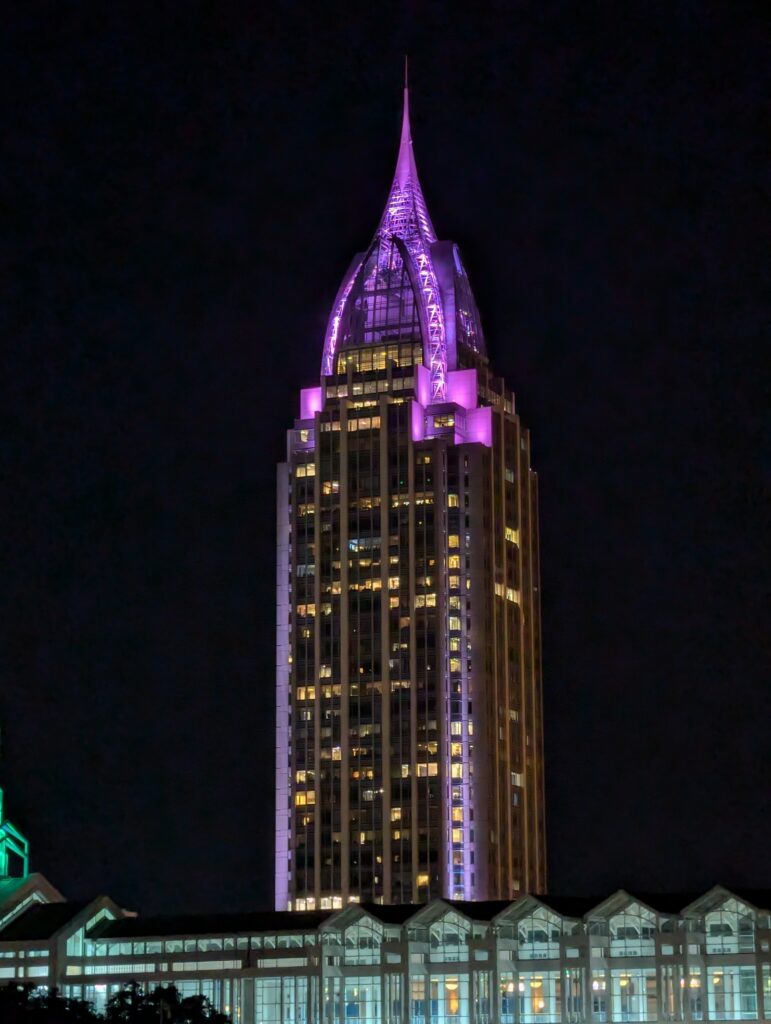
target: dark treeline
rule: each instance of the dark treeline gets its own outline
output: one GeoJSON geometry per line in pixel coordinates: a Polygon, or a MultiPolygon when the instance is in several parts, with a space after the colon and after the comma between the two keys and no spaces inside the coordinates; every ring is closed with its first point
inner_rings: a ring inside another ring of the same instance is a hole
{"type": "Polygon", "coordinates": [[[95,1012],[91,1003],[82,1000],[63,997],[55,990],[48,992],[25,986],[12,985],[0,987],[0,1020],[5,1024],[90,1024],[97,1022],[119,1024],[231,1024],[230,1018],[214,1009],[208,999],[202,996],[182,997],[175,986],[159,987],[145,993],[137,983],[129,983],[109,999],[103,1014],[95,1012]]]}

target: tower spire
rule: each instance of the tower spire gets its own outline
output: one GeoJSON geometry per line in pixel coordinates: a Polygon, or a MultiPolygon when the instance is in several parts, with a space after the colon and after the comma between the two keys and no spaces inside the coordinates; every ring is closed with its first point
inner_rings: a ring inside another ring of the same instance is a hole
{"type": "Polygon", "coordinates": [[[405,66],[403,96],[403,111],[401,137],[395,178],[402,189],[410,178],[414,185],[419,187],[411,134],[409,103],[408,60],[405,55],[405,66]]]}
{"type": "Polygon", "coordinates": [[[378,233],[394,234],[406,239],[405,231],[409,235],[409,225],[420,233],[429,243],[435,240],[436,236],[428,214],[418,176],[411,133],[408,72],[408,59],[405,55],[402,125],[399,148],[394,178],[378,233]]]}

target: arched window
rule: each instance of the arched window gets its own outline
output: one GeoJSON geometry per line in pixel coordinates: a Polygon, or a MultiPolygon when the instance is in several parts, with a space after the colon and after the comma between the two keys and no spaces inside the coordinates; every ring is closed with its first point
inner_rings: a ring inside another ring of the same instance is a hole
{"type": "Polygon", "coordinates": [[[376,964],[380,962],[380,948],[382,941],[382,928],[378,923],[368,918],[362,918],[354,924],[345,929],[344,937],[345,957],[346,964],[376,964]]]}
{"type": "Polygon", "coordinates": [[[378,238],[373,244],[352,286],[349,299],[340,324],[340,338],[337,348],[339,354],[338,367],[345,358],[344,350],[365,345],[377,345],[402,341],[422,341],[419,307],[407,269],[404,265],[401,247],[391,238],[378,238]]]}
{"type": "Polygon", "coordinates": [[[653,956],[655,952],[656,918],[653,912],[635,903],[627,907],[623,912],[613,915],[609,921],[610,945],[610,955],[615,957],[626,956],[653,956]]]}
{"type": "Polygon", "coordinates": [[[457,914],[450,912],[430,926],[430,957],[432,962],[453,962],[468,959],[468,937],[470,929],[470,924],[457,914]]]}
{"type": "Polygon", "coordinates": [[[518,923],[519,957],[523,959],[542,959],[555,958],[559,956],[559,942],[562,931],[562,919],[546,908],[540,907],[532,914],[522,918],[518,923]]]}
{"type": "Polygon", "coordinates": [[[707,954],[722,953],[753,952],[755,944],[754,935],[754,920],[749,908],[730,897],[719,907],[705,915],[704,924],[706,943],[707,954]]]}

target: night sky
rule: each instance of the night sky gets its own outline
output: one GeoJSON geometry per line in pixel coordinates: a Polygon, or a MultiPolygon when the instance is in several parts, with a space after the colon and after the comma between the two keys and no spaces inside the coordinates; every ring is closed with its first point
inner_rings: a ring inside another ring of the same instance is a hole
{"type": "Polygon", "coordinates": [[[563,894],[604,894],[619,886],[649,892],[706,889],[715,883],[771,888],[771,744],[767,630],[769,474],[766,235],[767,50],[764,4],[674,2],[491,4],[294,4],[16,4],[2,30],[2,356],[0,418],[0,711],[6,752],[0,770],[12,816],[32,839],[33,866],[74,899],[104,892],[141,911],[258,908],[272,901],[275,473],[302,387],[317,383],[325,320],[348,261],[372,238],[391,182],[399,135],[403,53],[410,51],[414,149],[438,235],[460,243],[496,367],[514,388],[540,474],[550,889],[563,894]]]}

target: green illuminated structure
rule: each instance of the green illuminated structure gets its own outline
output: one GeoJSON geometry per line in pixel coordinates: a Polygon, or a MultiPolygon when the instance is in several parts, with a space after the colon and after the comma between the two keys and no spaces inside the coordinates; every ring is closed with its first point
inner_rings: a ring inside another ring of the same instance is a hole
{"type": "Polygon", "coordinates": [[[26,878],[29,874],[29,842],[18,830],[14,825],[4,818],[3,804],[4,796],[2,788],[0,788],[0,880],[12,876],[26,878]]]}

